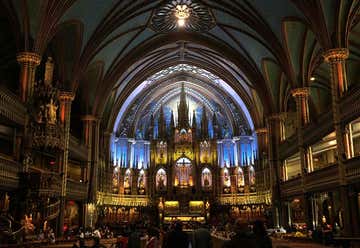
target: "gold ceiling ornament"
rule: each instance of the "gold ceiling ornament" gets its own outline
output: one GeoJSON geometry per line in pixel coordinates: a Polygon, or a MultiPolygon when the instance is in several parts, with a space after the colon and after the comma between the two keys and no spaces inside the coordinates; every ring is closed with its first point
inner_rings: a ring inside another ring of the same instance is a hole
{"type": "Polygon", "coordinates": [[[169,32],[181,30],[192,32],[205,32],[211,29],[215,26],[215,20],[212,14],[208,8],[199,2],[192,0],[174,0],[172,1],[167,1],[156,10],[155,11],[151,19],[150,27],[155,31],[164,33],[169,32]]]}

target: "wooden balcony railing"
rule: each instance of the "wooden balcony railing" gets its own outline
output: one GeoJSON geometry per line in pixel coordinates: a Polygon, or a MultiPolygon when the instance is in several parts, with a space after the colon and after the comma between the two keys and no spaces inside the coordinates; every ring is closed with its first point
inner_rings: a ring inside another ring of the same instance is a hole
{"type": "Polygon", "coordinates": [[[360,87],[357,87],[352,89],[343,97],[342,98],[340,102],[340,109],[341,119],[346,123],[347,123],[357,118],[360,114],[360,87]]]}
{"type": "Polygon", "coordinates": [[[302,192],[302,188],[301,187],[302,181],[301,177],[297,177],[283,182],[281,182],[280,187],[282,196],[294,195],[299,194],[302,192]]]}
{"type": "Polygon", "coordinates": [[[5,188],[16,188],[18,187],[19,177],[19,173],[21,168],[21,164],[9,158],[2,156],[0,156],[0,187],[5,188]]]}
{"type": "Polygon", "coordinates": [[[21,102],[19,97],[5,88],[4,87],[0,87],[0,116],[2,116],[20,125],[24,125],[25,121],[26,111],[26,109],[22,102],[21,102]]]}
{"type": "Polygon", "coordinates": [[[360,161],[360,157],[356,157],[351,159],[350,159],[345,162],[345,172],[348,183],[355,182],[353,181],[358,181],[360,178],[360,167],[359,165],[360,161]]]}
{"type": "Polygon", "coordinates": [[[338,174],[339,176],[338,169],[338,164],[334,164],[327,167],[314,171],[305,175],[305,186],[306,190],[317,190],[324,189],[336,186],[338,185],[339,181],[338,174]]]}
{"type": "Polygon", "coordinates": [[[76,200],[83,200],[87,198],[87,194],[88,190],[87,185],[86,183],[81,182],[71,179],[68,178],[67,181],[66,185],[67,187],[66,191],[67,193],[67,197],[76,200]]]}
{"type": "Polygon", "coordinates": [[[80,160],[85,161],[87,160],[87,154],[88,150],[87,148],[79,139],[72,135],[70,135],[69,144],[69,148],[70,156],[76,158],[80,160]]]}

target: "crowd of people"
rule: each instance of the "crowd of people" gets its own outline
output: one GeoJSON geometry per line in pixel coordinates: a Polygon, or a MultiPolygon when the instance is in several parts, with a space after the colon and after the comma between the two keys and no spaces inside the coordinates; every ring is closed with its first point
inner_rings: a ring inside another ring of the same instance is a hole
{"type": "MultiPolygon", "coordinates": [[[[164,225],[160,228],[150,225],[145,229],[143,225],[134,223],[127,226],[126,232],[121,235],[115,235],[117,242],[112,246],[119,248],[138,248],[142,247],[149,248],[210,248],[219,246],[219,242],[215,245],[213,242],[215,235],[208,226],[198,224],[193,226],[193,230],[185,229],[184,231],[182,222],[178,221],[168,225],[164,225]]],[[[271,240],[267,235],[265,228],[264,223],[260,221],[256,221],[250,225],[246,222],[238,219],[230,228],[230,235],[222,240],[220,247],[227,248],[239,247],[256,248],[272,248],[271,240]]],[[[91,235],[91,242],[87,241],[85,246],[85,239],[89,239],[90,237],[80,230],[77,241],[72,248],[99,247],[105,247],[99,242],[103,238],[107,238],[112,237],[112,233],[107,226],[106,228],[99,228],[94,230],[91,235]]]]}

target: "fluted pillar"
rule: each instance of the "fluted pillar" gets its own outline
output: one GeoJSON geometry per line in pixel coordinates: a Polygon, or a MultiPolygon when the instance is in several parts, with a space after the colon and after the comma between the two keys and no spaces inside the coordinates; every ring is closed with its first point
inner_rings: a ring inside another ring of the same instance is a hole
{"type": "Polygon", "coordinates": [[[111,141],[112,133],[108,131],[105,131],[104,134],[104,139],[105,167],[105,176],[104,191],[112,192],[111,191],[111,186],[112,170],[113,166],[111,162],[111,141]]]}
{"type": "Polygon", "coordinates": [[[308,104],[309,94],[310,93],[309,88],[304,87],[302,88],[297,88],[292,91],[292,95],[294,98],[296,103],[297,119],[297,125],[298,129],[297,130],[299,151],[301,167],[301,187],[304,195],[303,200],[304,207],[307,225],[310,229],[312,226],[312,212],[310,208],[311,206],[309,199],[309,196],[306,189],[305,177],[307,173],[313,171],[312,160],[312,156],[311,147],[305,146],[304,141],[304,135],[303,128],[310,122],[309,113],[309,108],[308,104]]]}
{"type": "Polygon", "coordinates": [[[88,149],[87,172],[87,179],[89,182],[89,201],[91,202],[95,201],[96,194],[97,188],[97,174],[99,155],[99,133],[100,121],[95,116],[91,115],[84,115],[82,119],[84,126],[84,143],[87,145],[88,149]]]}
{"type": "Polygon", "coordinates": [[[281,206],[280,183],[280,179],[279,175],[280,170],[279,147],[281,140],[282,131],[283,115],[279,114],[273,114],[267,118],[268,137],[269,147],[268,157],[269,157],[270,181],[272,196],[273,213],[274,223],[275,226],[279,226],[281,218],[281,206]]]}
{"type": "Polygon", "coordinates": [[[86,209],[85,207],[85,226],[92,226],[96,222],[95,217],[96,215],[94,205],[96,201],[97,185],[97,173],[99,158],[99,130],[100,124],[99,119],[92,115],[86,115],[81,118],[83,122],[83,136],[84,142],[87,147],[88,151],[87,158],[86,175],[86,179],[88,187],[88,204],[86,209]]]}
{"type": "Polygon", "coordinates": [[[60,164],[61,172],[61,193],[60,204],[59,227],[59,235],[63,237],[64,231],[63,229],[64,223],[65,204],[66,198],[67,176],[68,162],[69,141],[70,135],[70,123],[71,105],[75,95],[71,92],[61,91],[58,98],[60,103],[60,121],[63,127],[64,133],[64,143],[63,152],[61,155],[61,166],[60,164]]]}
{"type": "Polygon", "coordinates": [[[261,175],[257,174],[257,182],[259,181],[258,176],[260,176],[261,177],[262,187],[265,191],[266,190],[270,189],[269,179],[270,177],[270,169],[267,165],[266,163],[268,150],[269,149],[268,134],[268,129],[266,128],[259,128],[255,130],[257,136],[258,148],[258,158],[257,158],[260,169],[262,173],[261,175]]]}
{"type": "Polygon", "coordinates": [[[40,64],[41,58],[39,54],[31,52],[22,52],[17,54],[17,60],[20,65],[20,73],[19,77],[20,81],[20,86],[21,98],[23,102],[29,101],[27,100],[32,97],[33,93],[34,84],[36,67],[40,64]]]}
{"type": "Polygon", "coordinates": [[[349,55],[349,50],[346,48],[337,48],[326,51],[323,55],[325,61],[330,65],[331,79],[332,101],[333,121],[336,134],[337,149],[338,155],[338,165],[340,190],[340,210],[344,217],[344,223],[343,234],[346,235],[351,234],[351,218],[349,205],[348,198],[348,191],[346,183],[345,170],[345,165],[344,163],[347,157],[346,152],[346,148],[345,146],[348,142],[344,140],[348,137],[345,131],[345,123],[343,123],[341,119],[340,106],[339,102],[342,96],[346,93],[347,89],[347,82],[345,65],[345,61],[349,55]]]}
{"type": "Polygon", "coordinates": [[[298,129],[297,130],[299,150],[301,165],[301,175],[304,177],[305,174],[313,170],[312,161],[312,152],[310,147],[305,147],[304,142],[304,137],[303,128],[310,122],[309,113],[309,103],[308,105],[309,97],[309,92],[310,94],[309,88],[304,87],[302,88],[297,88],[292,91],[292,95],[294,98],[296,103],[297,119],[297,125],[298,129]]]}

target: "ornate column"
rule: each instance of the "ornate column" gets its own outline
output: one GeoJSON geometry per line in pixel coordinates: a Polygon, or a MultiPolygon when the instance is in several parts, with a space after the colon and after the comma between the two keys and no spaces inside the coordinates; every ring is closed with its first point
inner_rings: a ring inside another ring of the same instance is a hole
{"type": "Polygon", "coordinates": [[[303,177],[307,173],[312,171],[312,157],[311,148],[304,147],[304,140],[303,127],[310,122],[309,113],[308,101],[309,95],[309,88],[303,87],[305,88],[297,88],[292,91],[292,95],[295,99],[297,112],[297,121],[298,131],[297,129],[298,139],[299,149],[301,165],[301,173],[303,177]]]}
{"type": "Polygon", "coordinates": [[[258,146],[258,163],[260,168],[258,168],[262,171],[262,175],[256,174],[262,177],[261,180],[263,183],[262,188],[265,190],[271,189],[268,180],[270,177],[270,171],[266,164],[267,155],[269,147],[268,148],[269,143],[268,138],[268,129],[266,128],[259,128],[255,130],[257,136],[258,146]]]}
{"type": "Polygon", "coordinates": [[[85,145],[86,145],[88,150],[87,155],[87,161],[86,172],[85,181],[90,181],[90,177],[91,159],[92,149],[93,129],[93,122],[97,121],[96,120],[96,117],[92,115],[84,115],[86,116],[82,116],[81,120],[83,121],[83,141],[85,145]]]}
{"type": "MultiPolygon", "coordinates": [[[[94,190],[92,190],[93,186],[94,173],[93,169],[94,167],[93,154],[94,146],[93,144],[95,124],[97,120],[96,116],[90,115],[86,115],[81,118],[83,122],[83,137],[84,143],[87,147],[87,149],[86,176],[85,181],[87,181],[88,193],[88,200],[89,204],[84,207],[85,216],[84,221],[86,226],[93,225],[94,221],[93,219],[94,215],[93,194],[94,190]]],[[[96,188],[95,191],[96,193],[96,188]]]]}
{"type": "Polygon", "coordinates": [[[113,166],[111,162],[111,143],[112,133],[108,131],[105,131],[104,134],[104,141],[105,159],[105,175],[106,177],[104,186],[105,191],[111,192],[111,186],[112,170],[113,166]]]}
{"type": "Polygon", "coordinates": [[[69,143],[70,133],[70,121],[71,105],[75,95],[71,92],[61,91],[58,98],[60,103],[60,121],[63,127],[64,133],[64,141],[63,154],[61,154],[62,159],[60,161],[63,163],[60,165],[61,169],[61,191],[60,204],[59,227],[59,236],[63,236],[64,232],[63,228],[64,224],[64,218],[65,208],[66,196],[67,180],[68,158],[69,143]]]}
{"type": "Polygon", "coordinates": [[[279,147],[281,140],[282,130],[283,116],[280,114],[273,114],[267,118],[267,119],[269,150],[268,154],[269,158],[270,182],[272,197],[273,213],[274,223],[275,227],[280,225],[280,220],[282,220],[281,215],[281,205],[280,182],[279,174],[280,170],[279,147]]]}
{"type": "Polygon", "coordinates": [[[351,233],[351,218],[349,208],[348,196],[348,192],[346,182],[344,161],[347,159],[345,143],[349,143],[345,141],[347,136],[345,130],[345,125],[341,119],[340,106],[339,102],[342,96],[346,93],[347,89],[347,81],[346,76],[345,61],[349,55],[349,50],[346,48],[336,48],[326,51],[323,55],[325,61],[330,65],[331,79],[332,101],[333,120],[336,134],[337,149],[338,155],[338,168],[339,172],[340,194],[340,207],[344,216],[344,229],[343,231],[345,235],[351,233]]]}
{"type": "Polygon", "coordinates": [[[32,96],[33,92],[35,73],[36,67],[40,64],[41,58],[39,54],[31,52],[22,52],[17,54],[17,60],[20,65],[20,77],[19,75],[20,82],[21,98],[23,102],[25,102],[32,96]]]}
{"type": "Polygon", "coordinates": [[[297,125],[298,129],[297,130],[299,151],[301,167],[301,185],[304,196],[304,210],[307,222],[307,225],[310,229],[312,226],[312,213],[311,208],[310,210],[311,205],[309,201],[309,196],[306,190],[306,186],[305,177],[307,173],[312,171],[312,155],[311,148],[304,145],[304,134],[303,130],[304,126],[310,122],[309,113],[308,101],[310,92],[308,87],[304,87],[302,88],[297,88],[292,91],[292,96],[295,98],[297,115],[297,125]]]}

